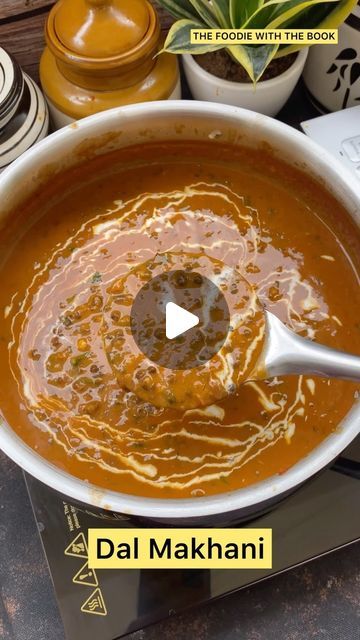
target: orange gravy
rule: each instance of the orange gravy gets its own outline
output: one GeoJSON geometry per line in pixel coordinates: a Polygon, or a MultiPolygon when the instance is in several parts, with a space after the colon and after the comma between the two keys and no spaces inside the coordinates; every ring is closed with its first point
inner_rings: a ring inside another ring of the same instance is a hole
{"type": "Polygon", "coordinates": [[[193,409],[210,405],[236,392],[241,383],[247,380],[257,364],[265,343],[265,315],[255,291],[239,272],[219,260],[211,259],[205,254],[164,252],[157,254],[155,258],[134,267],[107,289],[107,301],[104,308],[103,323],[103,336],[104,348],[120,387],[134,392],[136,396],[157,407],[184,409],[193,409]],[[190,333],[183,334],[175,341],[166,338],[166,312],[152,313],[153,308],[160,309],[166,300],[177,300],[182,291],[184,295],[180,307],[198,313],[199,325],[190,333]],[[143,295],[144,287],[150,292],[146,294],[146,302],[137,310],[137,294],[143,295]],[[144,335],[144,350],[134,339],[138,331],[144,335]],[[203,282],[206,277],[212,284],[211,289],[203,282]],[[131,316],[136,319],[132,325],[131,316]]]}
{"type": "MultiPolygon", "coordinates": [[[[344,209],[323,188],[301,172],[284,165],[269,153],[210,143],[173,142],[142,145],[103,156],[58,177],[12,214],[1,234],[2,247],[0,305],[2,316],[0,342],[0,411],[21,438],[45,458],[74,475],[102,487],[136,495],[169,498],[195,497],[237,489],[287,470],[336,429],[353,404],[359,388],[353,383],[301,376],[246,383],[232,396],[190,409],[153,405],[150,397],[136,395],[136,385],[121,386],[121,357],[112,368],[104,346],[104,322],[115,283],[125,281],[129,271],[161,254],[171,252],[202,254],[238,270],[255,289],[261,303],[297,333],[336,348],[360,354],[359,308],[360,232],[344,209]]],[[[196,368],[183,373],[184,388],[190,389],[200,380],[196,368]]]]}

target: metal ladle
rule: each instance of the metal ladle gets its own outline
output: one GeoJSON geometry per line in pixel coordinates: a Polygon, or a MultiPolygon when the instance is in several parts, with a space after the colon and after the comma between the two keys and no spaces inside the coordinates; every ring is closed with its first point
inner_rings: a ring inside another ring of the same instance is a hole
{"type": "Polygon", "coordinates": [[[290,330],[271,312],[265,310],[266,324],[266,335],[264,348],[256,367],[250,376],[248,380],[263,379],[292,374],[311,374],[322,377],[335,378],[356,381],[360,381],[360,356],[353,355],[322,345],[299,336],[290,330]]]}

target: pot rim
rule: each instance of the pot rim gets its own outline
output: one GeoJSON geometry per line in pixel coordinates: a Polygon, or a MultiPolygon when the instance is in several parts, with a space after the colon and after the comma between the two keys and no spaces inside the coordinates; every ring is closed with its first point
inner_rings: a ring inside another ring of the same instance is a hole
{"type": "MultiPolygon", "coordinates": [[[[360,432],[360,402],[355,402],[352,408],[335,432],[330,435],[306,456],[281,475],[276,475],[245,488],[204,497],[180,499],[165,499],[134,496],[102,488],[73,476],[49,462],[32,449],[2,419],[0,431],[0,448],[27,472],[57,491],[83,503],[107,510],[135,516],[184,519],[191,517],[211,516],[256,506],[290,491],[331,463],[360,432]]],[[[174,100],[138,104],[114,109],[94,115],[64,128],[49,136],[26,152],[0,175],[0,184],[6,209],[6,191],[11,194],[16,186],[43,161],[64,143],[75,149],[78,143],[96,137],[103,123],[108,131],[116,131],[125,124],[128,118],[138,121],[140,127],[145,118],[152,119],[179,116],[190,118],[214,118],[214,122],[226,119],[229,124],[237,122],[251,131],[256,131],[259,140],[269,132],[270,137],[275,136],[280,146],[283,141],[290,145],[306,160],[315,160],[320,173],[324,168],[328,175],[325,184],[340,183],[342,188],[347,191],[354,207],[352,214],[360,214],[360,195],[357,182],[349,170],[328,152],[300,132],[267,116],[233,106],[207,102],[174,100]]]]}
{"type": "Polygon", "coordinates": [[[297,55],[290,67],[280,74],[267,80],[259,80],[254,88],[253,82],[238,82],[221,78],[212,74],[204,69],[196,62],[194,54],[182,54],[182,59],[187,71],[194,73],[198,78],[200,77],[204,82],[219,85],[224,89],[233,91],[237,89],[247,93],[276,89],[283,84],[300,74],[302,69],[305,64],[309,51],[309,46],[297,51],[297,55]]]}

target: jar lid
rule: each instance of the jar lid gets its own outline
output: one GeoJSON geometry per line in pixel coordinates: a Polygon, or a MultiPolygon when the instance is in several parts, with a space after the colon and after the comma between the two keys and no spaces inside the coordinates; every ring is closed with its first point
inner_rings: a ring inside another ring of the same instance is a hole
{"type": "Polygon", "coordinates": [[[53,27],[57,39],[65,49],[83,58],[112,58],[120,56],[137,47],[147,34],[150,22],[150,15],[148,3],[144,0],[93,0],[61,0],[53,7],[53,27]]]}
{"type": "Polygon", "coordinates": [[[14,114],[22,97],[24,85],[24,78],[20,67],[16,60],[4,49],[0,47],[0,129],[4,128],[6,124],[10,121],[14,114]]]}

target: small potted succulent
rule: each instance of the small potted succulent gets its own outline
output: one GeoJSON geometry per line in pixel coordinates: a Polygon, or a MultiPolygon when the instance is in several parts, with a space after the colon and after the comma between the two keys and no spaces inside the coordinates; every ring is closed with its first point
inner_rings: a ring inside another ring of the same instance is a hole
{"type": "Polygon", "coordinates": [[[271,44],[257,45],[191,44],[190,40],[191,30],[200,28],[213,29],[253,28],[260,29],[291,28],[307,29],[314,28],[335,28],[343,22],[354,6],[357,0],[156,0],[177,20],[170,29],[164,45],[164,51],[176,54],[183,54],[184,71],[194,99],[227,103],[273,116],[282,108],[292,92],[302,72],[309,49],[303,45],[287,45],[271,44]]]}

